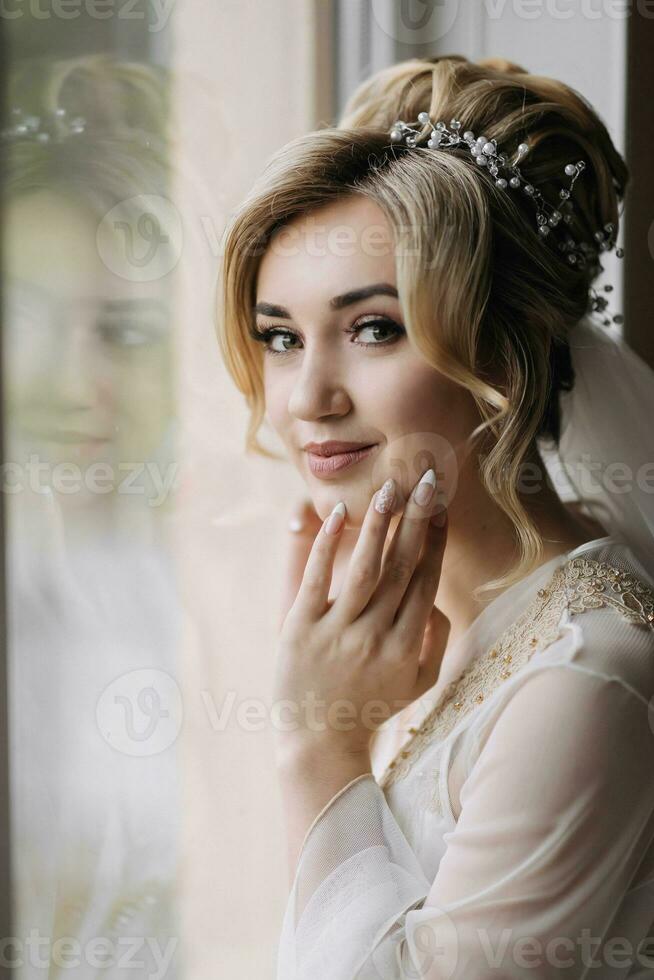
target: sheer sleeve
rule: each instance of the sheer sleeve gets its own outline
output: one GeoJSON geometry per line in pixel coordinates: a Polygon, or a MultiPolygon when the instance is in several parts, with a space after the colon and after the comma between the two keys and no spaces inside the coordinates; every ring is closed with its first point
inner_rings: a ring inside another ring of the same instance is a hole
{"type": "Polygon", "coordinates": [[[446,848],[433,881],[429,882],[372,774],[357,778],[339,792],[315,819],[304,840],[283,923],[278,958],[278,980],[374,980],[478,978],[625,976],[624,972],[604,974],[597,966],[611,962],[612,920],[654,835],[654,731],[647,700],[620,680],[577,667],[554,665],[527,671],[498,706],[495,718],[477,733],[478,750],[460,792],[461,811],[455,829],[445,834],[446,848]]]}

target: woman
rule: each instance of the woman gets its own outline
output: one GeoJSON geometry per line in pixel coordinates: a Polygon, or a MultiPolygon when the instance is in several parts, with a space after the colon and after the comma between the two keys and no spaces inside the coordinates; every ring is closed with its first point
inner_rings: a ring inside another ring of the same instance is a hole
{"type": "Polygon", "coordinates": [[[33,491],[19,495],[21,506],[35,510],[33,524],[38,524],[44,485],[52,487],[69,536],[85,542],[89,535],[122,533],[149,541],[161,537],[161,516],[170,512],[174,431],[171,309],[175,236],[174,213],[166,197],[172,177],[168,153],[168,82],[165,71],[96,54],[75,59],[36,58],[16,65],[9,79],[9,124],[2,134],[6,164],[3,186],[5,270],[8,448],[14,470],[10,482],[33,491]],[[43,465],[29,480],[29,461],[36,453],[43,465]]]}
{"type": "Polygon", "coordinates": [[[168,158],[168,80],[164,70],[94,54],[76,59],[36,59],[16,65],[10,77],[10,125],[3,132],[5,167],[3,198],[7,465],[8,555],[12,773],[11,801],[16,949],[11,954],[22,978],[58,974],[76,965],[80,976],[121,976],[129,959],[140,977],[179,971],[177,898],[179,792],[175,752],[158,727],[159,699],[172,688],[180,607],[168,548],[174,491],[168,478],[174,459],[174,407],[172,383],[171,285],[164,247],[145,264],[145,243],[130,239],[129,230],[138,228],[147,194],[150,230],[157,223],[174,239],[164,202],[171,176],[168,158]],[[43,945],[32,957],[23,945],[36,929],[43,945]],[[68,959],[61,954],[61,940],[68,940],[68,959]]]}
{"type": "MultiPolygon", "coordinates": [[[[615,349],[652,404],[652,372],[625,347],[605,338],[588,313],[606,307],[594,288],[600,252],[613,247],[627,170],[596,113],[569,87],[502,61],[474,64],[457,56],[404,62],[374,76],[354,94],[338,127],[303,136],[276,154],[235,217],[226,241],[219,339],[228,366],[252,411],[247,447],[265,452],[255,439],[265,413],[307,483],[312,500],[291,559],[277,661],[275,701],[288,709],[276,737],[288,832],[291,887],[279,948],[278,979],[320,977],[335,980],[412,977],[635,976],[652,964],[645,943],[654,926],[654,729],[649,708],[654,691],[654,609],[651,502],[635,492],[615,510],[611,493],[585,494],[570,508],[543,462],[548,449],[582,431],[559,413],[575,382],[574,352],[596,344],[609,377],[615,349]]],[[[622,449],[645,454],[636,431],[622,449]]],[[[576,488],[591,467],[568,475],[576,488]]]]}

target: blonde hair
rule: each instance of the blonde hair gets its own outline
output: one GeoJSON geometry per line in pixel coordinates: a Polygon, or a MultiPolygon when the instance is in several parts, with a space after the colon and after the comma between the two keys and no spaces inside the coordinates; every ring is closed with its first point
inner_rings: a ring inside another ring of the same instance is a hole
{"type": "Polygon", "coordinates": [[[5,201],[42,190],[57,192],[75,203],[85,204],[98,219],[117,203],[124,205],[138,195],[163,195],[169,187],[171,172],[169,160],[171,131],[170,80],[167,70],[162,67],[121,60],[108,54],[93,54],[72,58],[35,57],[22,61],[8,77],[9,106],[20,108],[24,114],[47,120],[56,118],[55,111],[63,109],[69,119],[82,115],[86,123],[84,133],[42,142],[24,138],[7,141],[4,151],[5,177],[2,183],[2,194],[5,201]]]}
{"type": "Polygon", "coordinates": [[[512,153],[527,139],[531,148],[520,172],[553,203],[567,182],[562,171],[568,162],[584,158],[587,169],[574,186],[574,219],[568,230],[577,241],[593,241],[594,232],[610,222],[618,226],[618,204],[624,193],[629,174],[602,121],[580,94],[559,81],[530,74],[518,65],[495,58],[474,64],[460,55],[408,60],[374,74],[353,93],[337,125],[300,136],[275,153],[232,220],[225,239],[218,316],[218,340],[227,368],[251,410],[245,450],[273,457],[256,438],[265,413],[262,352],[249,335],[259,263],[274,231],[291,219],[347,195],[363,194],[381,206],[395,235],[398,292],[406,329],[419,351],[435,369],[471,392],[482,419],[468,443],[483,438],[490,451],[480,455],[480,480],[515,526],[520,558],[504,577],[488,582],[475,593],[508,587],[537,567],[543,555],[541,538],[519,496],[518,487],[522,464],[534,456],[538,436],[559,442],[558,390],[571,388],[574,379],[567,340],[570,330],[588,310],[591,273],[564,261],[564,256],[538,234],[532,200],[496,187],[492,178],[462,150],[435,151],[392,146],[388,134],[395,119],[414,120],[425,109],[433,120],[457,118],[463,126],[496,141],[503,152],[512,153]]]}

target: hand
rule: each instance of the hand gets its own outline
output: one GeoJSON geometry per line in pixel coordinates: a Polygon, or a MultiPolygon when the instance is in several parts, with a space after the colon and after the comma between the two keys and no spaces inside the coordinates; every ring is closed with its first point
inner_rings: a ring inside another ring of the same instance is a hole
{"type": "Polygon", "coordinates": [[[284,757],[316,748],[342,755],[367,753],[372,732],[388,718],[436,684],[449,632],[450,622],[434,604],[440,577],[448,524],[438,528],[430,519],[437,509],[433,498],[421,506],[411,495],[380,568],[393,508],[381,514],[374,507],[375,493],[369,507],[338,596],[331,602],[328,598],[340,532],[327,533],[328,518],[319,528],[310,547],[305,535],[306,565],[295,600],[284,618],[279,636],[274,695],[275,703],[289,702],[295,714],[280,713],[288,731],[279,731],[279,742],[284,757]]]}

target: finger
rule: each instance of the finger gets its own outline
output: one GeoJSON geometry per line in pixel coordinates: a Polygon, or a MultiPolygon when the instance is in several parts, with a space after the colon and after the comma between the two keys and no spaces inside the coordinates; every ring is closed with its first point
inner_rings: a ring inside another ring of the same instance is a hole
{"type": "Polygon", "coordinates": [[[316,536],[322,527],[322,523],[313,506],[309,500],[303,500],[295,509],[289,524],[289,541],[286,562],[286,570],[283,582],[278,624],[280,629],[297,596],[308,558],[316,536]]]}
{"type": "Polygon", "coordinates": [[[407,501],[401,519],[386,553],[378,586],[366,610],[366,615],[386,623],[389,627],[393,622],[401,600],[408,586],[415,569],[424,539],[429,518],[435,511],[434,503],[436,475],[433,469],[429,469],[423,475],[407,501]]]}
{"type": "Polygon", "coordinates": [[[427,531],[422,554],[400,603],[393,624],[408,644],[414,645],[420,642],[432,612],[440,580],[444,553],[447,536],[447,512],[442,503],[445,522],[443,526],[437,526],[430,520],[427,524],[427,531]]]}
{"type": "Polygon", "coordinates": [[[328,607],[329,592],[332,579],[334,560],[345,518],[346,508],[344,503],[340,501],[325,520],[312,545],[297,596],[292,608],[294,613],[306,620],[316,621],[323,616],[328,607]]]}
{"type": "Polygon", "coordinates": [[[372,497],[358,538],[352,553],[344,581],[331,613],[332,617],[343,625],[353,622],[366,607],[378,583],[384,547],[390,522],[393,515],[393,505],[396,495],[395,481],[389,478],[372,497]]]}

